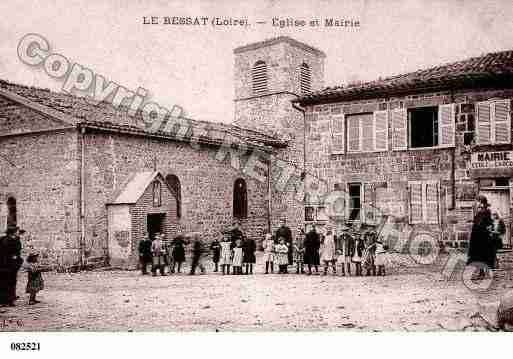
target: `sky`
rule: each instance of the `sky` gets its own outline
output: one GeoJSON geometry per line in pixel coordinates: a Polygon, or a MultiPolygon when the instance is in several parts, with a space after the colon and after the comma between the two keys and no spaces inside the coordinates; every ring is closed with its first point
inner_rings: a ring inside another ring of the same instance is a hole
{"type": "Polygon", "coordinates": [[[218,122],[232,122],[234,93],[233,82],[234,48],[285,34],[325,51],[325,86],[333,86],[355,81],[367,81],[480,55],[489,52],[513,49],[513,7],[510,0],[472,1],[468,0],[440,1],[404,0],[380,0],[310,1],[305,0],[263,1],[234,0],[130,1],[71,0],[19,1],[1,0],[0,5],[0,78],[13,82],[61,91],[62,81],[52,79],[40,68],[29,67],[19,60],[16,53],[18,42],[27,33],[39,33],[49,41],[52,52],[59,53],[72,61],[87,67],[111,80],[132,90],[142,87],[148,90],[152,100],[170,108],[174,105],[182,106],[190,118],[218,122]],[[142,18],[151,16],[200,16],[248,19],[249,27],[223,27],[199,26],[145,25],[142,18]],[[274,17],[282,19],[310,20],[327,18],[359,20],[360,28],[299,27],[283,28],[271,26],[274,17]]]}

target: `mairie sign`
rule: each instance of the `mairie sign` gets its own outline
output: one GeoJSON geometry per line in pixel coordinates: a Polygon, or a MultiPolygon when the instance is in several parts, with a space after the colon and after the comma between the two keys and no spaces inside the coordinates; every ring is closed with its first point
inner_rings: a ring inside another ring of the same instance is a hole
{"type": "Polygon", "coordinates": [[[471,168],[474,169],[497,168],[513,168],[513,151],[488,151],[486,152],[476,152],[472,153],[471,158],[471,168]]]}

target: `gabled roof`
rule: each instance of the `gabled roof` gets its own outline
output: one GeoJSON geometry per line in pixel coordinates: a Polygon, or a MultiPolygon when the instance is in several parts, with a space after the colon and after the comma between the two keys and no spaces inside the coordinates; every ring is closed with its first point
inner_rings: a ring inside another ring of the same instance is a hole
{"type": "MultiPolygon", "coordinates": [[[[173,133],[155,132],[146,131],[142,124],[142,113],[138,113],[134,116],[130,116],[125,108],[116,108],[108,103],[92,104],[84,98],[64,93],[53,92],[49,90],[10,83],[0,79],[0,95],[42,113],[50,116],[69,125],[88,127],[93,126],[97,129],[130,133],[146,136],[154,136],[187,143],[191,138],[179,136],[173,133]]],[[[200,130],[208,129],[199,139],[199,143],[214,144],[221,143],[227,134],[239,140],[250,147],[263,147],[267,146],[278,147],[286,147],[288,143],[273,136],[257,131],[240,127],[235,125],[196,120],[183,118],[194,129],[200,130]]]]}
{"type": "Polygon", "coordinates": [[[113,200],[107,204],[135,204],[144,193],[150,184],[158,177],[165,183],[163,176],[157,171],[148,171],[144,172],[140,172],[132,173],[118,191],[115,192],[113,200]]]}
{"type": "Polygon", "coordinates": [[[308,94],[295,101],[306,105],[319,103],[388,96],[416,92],[437,91],[455,89],[501,86],[508,87],[513,87],[513,50],[490,53],[485,55],[409,73],[390,77],[352,86],[329,87],[323,90],[308,94]]]}
{"type": "Polygon", "coordinates": [[[259,42],[249,44],[235,48],[234,51],[235,54],[240,53],[247,51],[269,46],[284,42],[290,44],[290,45],[304,50],[312,53],[323,58],[327,57],[324,52],[314,47],[299,41],[287,36],[280,36],[273,38],[269,39],[259,42]]]}

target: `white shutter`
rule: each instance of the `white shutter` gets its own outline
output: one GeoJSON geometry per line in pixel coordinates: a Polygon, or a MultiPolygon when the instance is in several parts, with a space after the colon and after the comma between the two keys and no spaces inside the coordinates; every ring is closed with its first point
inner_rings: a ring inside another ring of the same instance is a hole
{"type": "Polygon", "coordinates": [[[6,203],[1,203],[0,201],[0,234],[3,235],[7,228],[7,223],[8,211],[6,203]]]}
{"type": "Polygon", "coordinates": [[[361,136],[361,152],[370,152],[374,151],[374,122],[373,115],[369,114],[361,117],[361,121],[360,124],[361,128],[360,132],[361,136]]]}
{"type": "Polygon", "coordinates": [[[492,131],[493,135],[491,137],[494,143],[511,143],[511,101],[508,99],[503,100],[493,101],[491,104],[492,131]]]}
{"type": "Polygon", "coordinates": [[[430,224],[439,224],[439,189],[438,182],[427,182],[423,184],[424,189],[423,193],[424,197],[423,201],[424,209],[424,222],[430,224]]]}
{"type": "Polygon", "coordinates": [[[391,115],[392,129],[392,150],[407,150],[408,146],[407,127],[407,109],[396,109],[392,111],[391,115]]]}
{"type": "Polygon", "coordinates": [[[374,208],[375,208],[373,200],[375,188],[371,183],[363,183],[361,189],[362,213],[362,222],[369,224],[375,224],[375,215],[374,208]]]}
{"type": "Polygon", "coordinates": [[[476,104],[476,144],[480,145],[485,144],[489,144],[491,141],[491,123],[490,102],[480,102],[476,104]]]}
{"type": "Polygon", "coordinates": [[[438,147],[455,147],[455,104],[446,104],[444,105],[440,105],[438,109],[438,147]]]}
{"type": "Polygon", "coordinates": [[[347,124],[348,128],[347,132],[348,152],[356,152],[360,151],[361,147],[360,124],[360,116],[347,116],[347,124]]]}
{"type": "Polygon", "coordinates": [[[422,182],[418,181],[409,182],[410,206],[410,223],[415,224],[422,223],[423,217],[423,186],[422,182]]]}
{"type": "Polygon", "coordinates": [[[374,112],[374,151],[388,151],[388,111],[386,110],[384,111],[378,111],[374,112]]]}
{"type": "Polygon", "coordinates": [[[343,113],[338,115],[333,115],[331,123],[331,153],[336,154],[343,154],[345,149],[345,145],[344,141],[345,137],[345,122],[343,113]]]}

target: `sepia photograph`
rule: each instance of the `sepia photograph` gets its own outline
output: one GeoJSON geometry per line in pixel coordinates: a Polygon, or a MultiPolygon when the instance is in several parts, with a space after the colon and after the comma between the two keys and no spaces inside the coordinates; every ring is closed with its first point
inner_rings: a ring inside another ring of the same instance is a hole
{"type": "Polygon", "coordinates": [[[44,352],[45,344],[36,333],[75,333],[77,342],[87,333],[130,333],[139,341],[147,332],[179,335],[192,332],[199,335],[248,334],[251,341],[267,333],[334,334],[349,347],[348,335],[361,334],[360,352],[368,337],[394,332],[402,342],[415,333],[499,333],[513,331],[513,150],[512,138],[513,60],[513,7],[509,0],[476,1],[378,0],[187,1],[9,0],[0,2],[0,290],[0,337],[7,340],[0,350],[44,352]]]}

